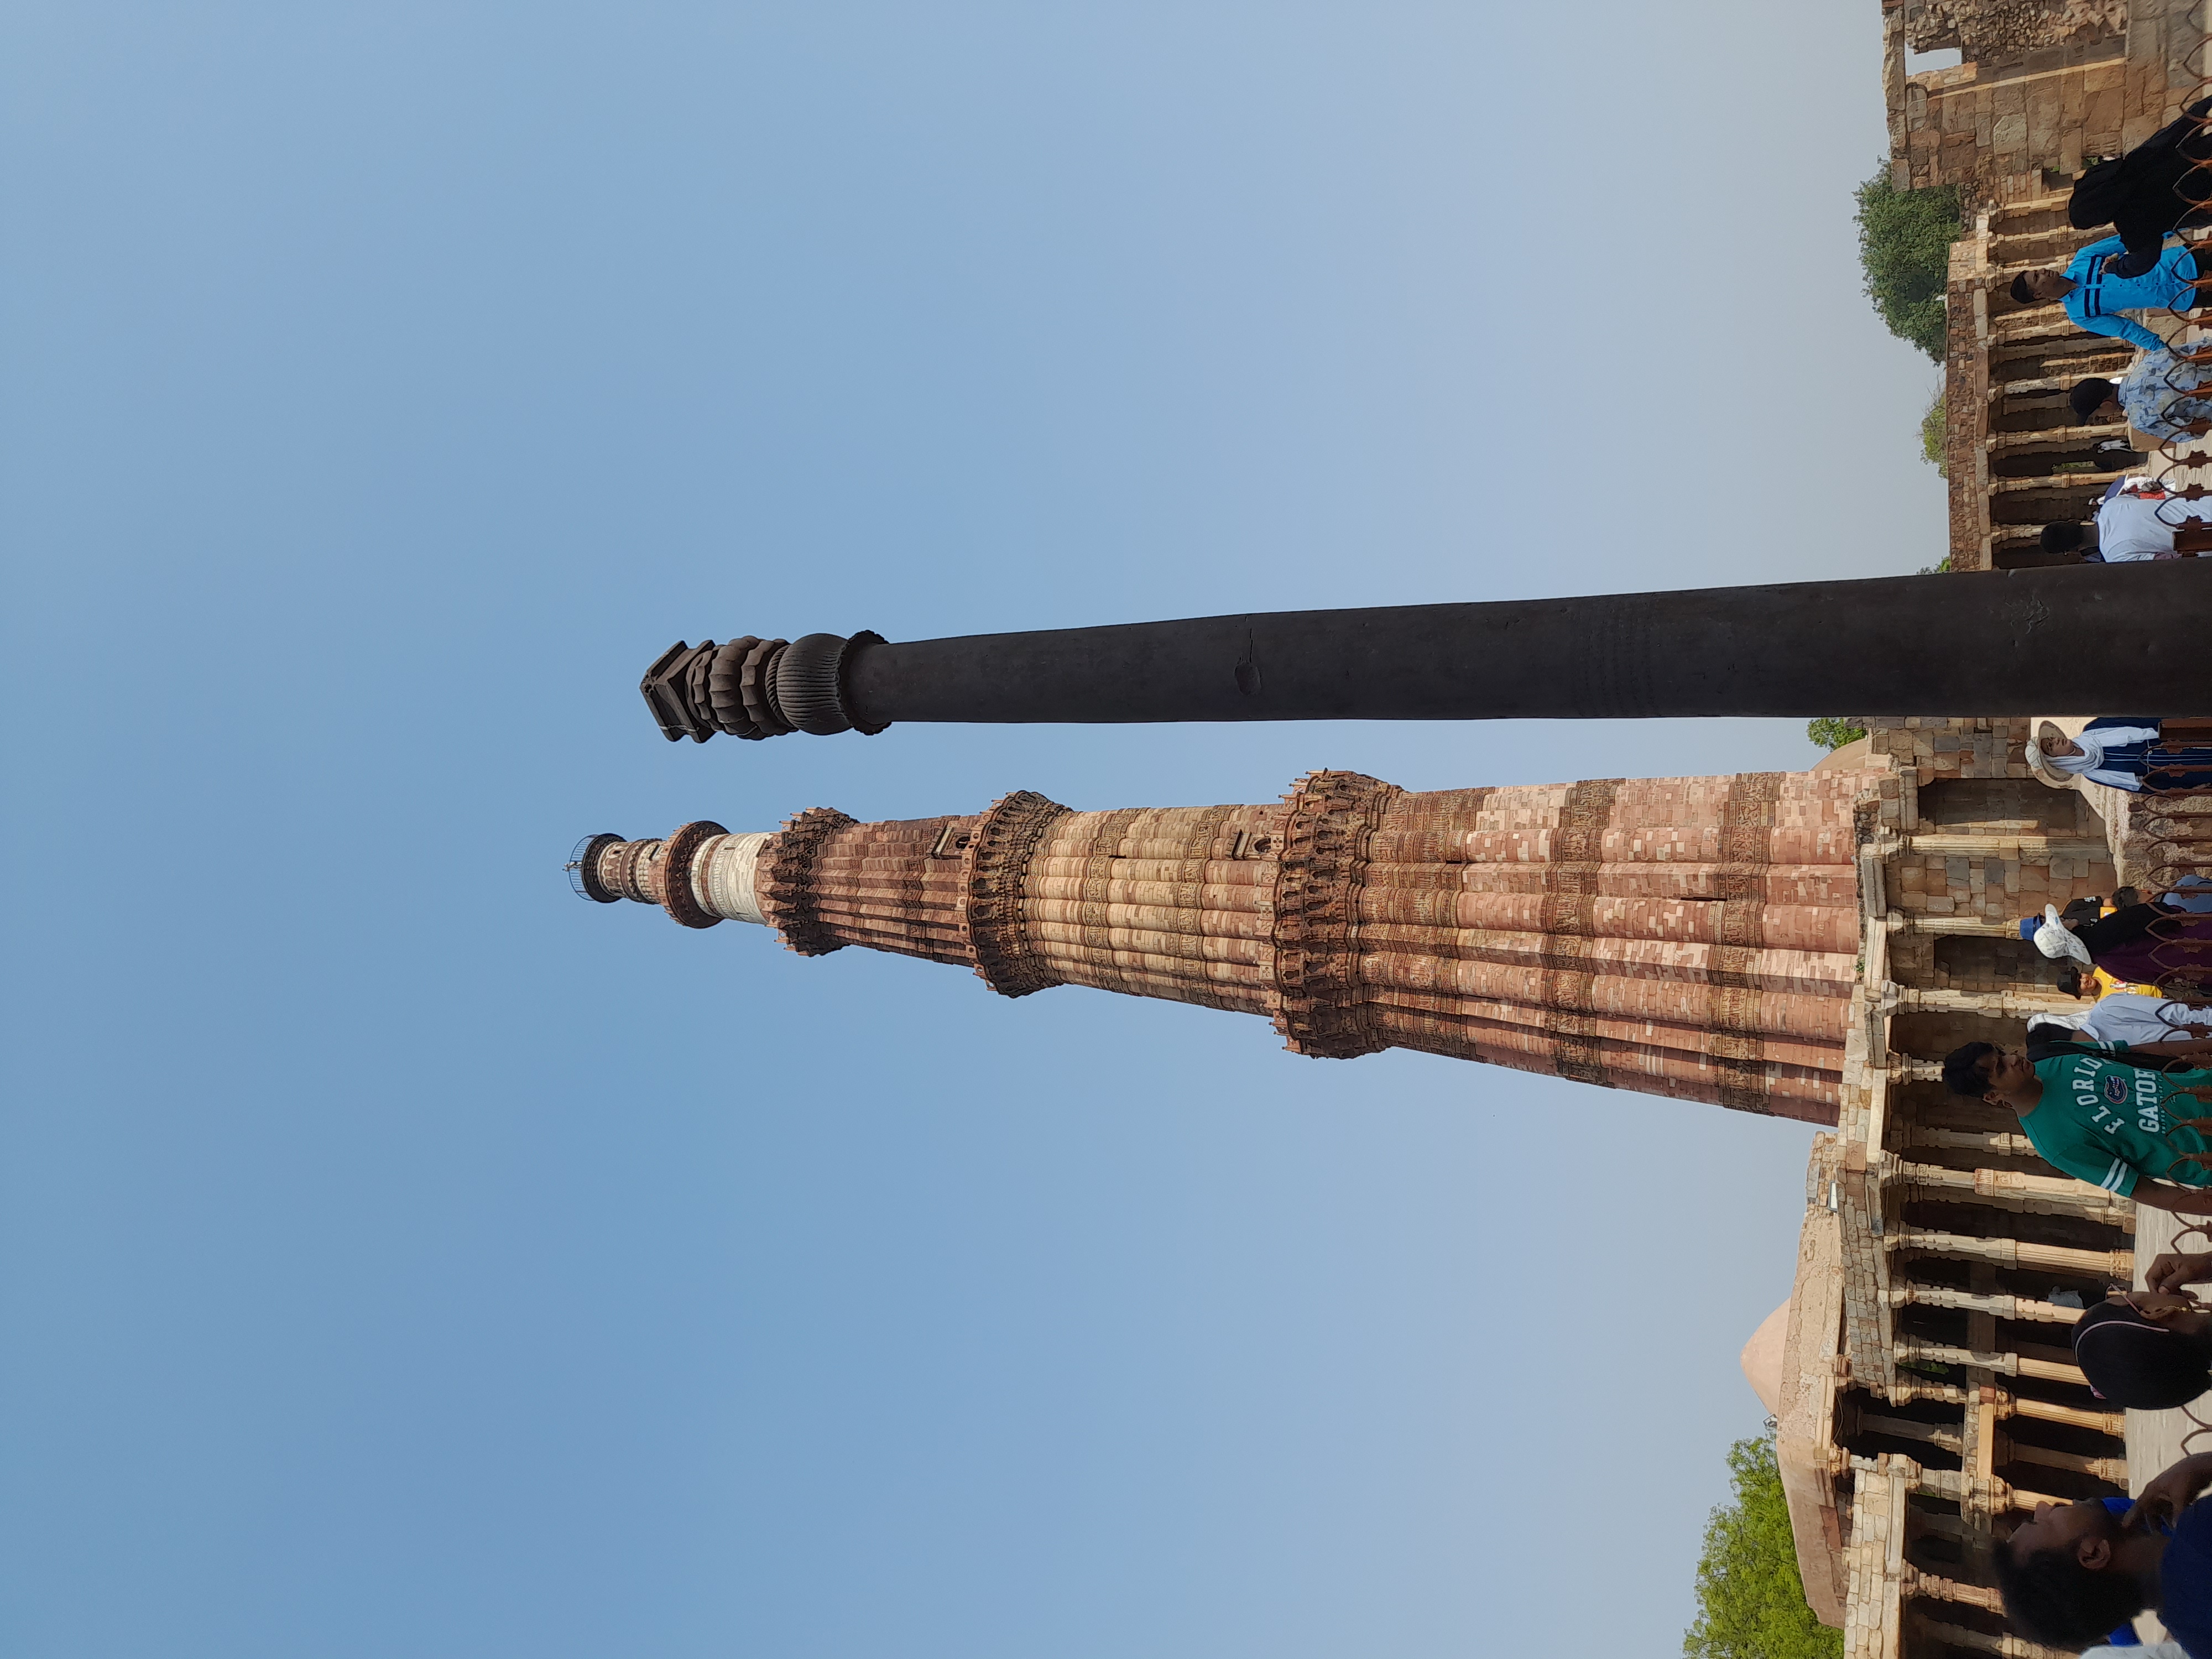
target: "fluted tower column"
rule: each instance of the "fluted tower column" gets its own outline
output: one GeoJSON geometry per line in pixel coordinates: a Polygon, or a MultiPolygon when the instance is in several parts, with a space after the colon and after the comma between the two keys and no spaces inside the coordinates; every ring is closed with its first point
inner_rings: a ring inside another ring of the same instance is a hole
{"type": "Polygon", "coordinates": [[[688,823],[662,842],[593,836],[580,848],[573,872],[587,897],[653,902],[690,927],[737,919],[769,926],[803,956],[859,945],[967,966],[1010,997],[1070,983],[1267,1016],[1300,1054],[1344,1059],[1396,1046],[1816,1122],[1835,1121],[1860,933],[1853,810],[1880,774],[1832,770],[1409,793],[1359,774],[1315,772],[1275,804],[1079,812],[1022,791],[976,815],[868,823],[817,807],[769,834],[732,834],[712,822],[688,823]]]}

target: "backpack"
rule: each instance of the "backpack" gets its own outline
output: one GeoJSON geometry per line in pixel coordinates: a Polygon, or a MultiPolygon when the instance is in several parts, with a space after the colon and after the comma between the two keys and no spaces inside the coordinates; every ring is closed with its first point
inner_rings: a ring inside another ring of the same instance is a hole
{"type": "Polygon", "coordinates": [[[2102,161],[2086,170],[2075,184],[2068,203],[2068,222],[2076,229],[2087,229],[2111,223],[2127,198],[2121,181],[2124,158],[2102,161]]]}

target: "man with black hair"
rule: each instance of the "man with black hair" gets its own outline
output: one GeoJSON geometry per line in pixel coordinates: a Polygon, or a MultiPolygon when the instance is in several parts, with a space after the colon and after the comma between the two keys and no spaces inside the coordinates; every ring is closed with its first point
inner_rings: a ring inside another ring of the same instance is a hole
{"type": "Polygon", "coordinates": [[[2191,250],[2177,240],[2141,275],[2125,277],[2112,268],[2124,254],[2123,242],[2114,236],[2093,243],[2076,252],[2063,271],[2043,270],[2019,273],[2008,287],[2013,298],[2022,305],[2060,303],[2075,325],[2089,332],[2116,337],[2148,351],[2158,351],[2166,343],[2156,333],[2122,313],[2187,309],[2195,303],[2197,268],[2191,250]]]}
{"type": "Polygon", "coordinates": [[[2212,428],[2212,398],[2195,395],[2205,387],[2212,370],[2162,344],[2141,355],[2117,382],[2104,377],[2087,377],[2069,390],[2069,406],[2077,425],[2122,418],[2134,429],[2164,441],[2197,436],[2212,428]]]}
{"type": "Polygon", "coordinates": [[[2123,1516],[2094,1498],[2063,1505],[2045,1504],[1996,1547],[1992,1559],[2008,1620],[2033,1641],[2075,1650],[2104,1640],[2106,1633],[2146,1610],[2155,1610],[2170,1635],[2192,1659],[2212,1659],[2212,1503],[2197,1501],[2212,1480],[2212,1453],[2185,1458],[2151,1480],[2123,1516]]]}
{"type": "Polygon", "coordinates": [[[2094,1393],[2112,1405],[2130,1410],[2160,1411],[2185,1407],[2212,1389],[2212,1315],[2187,1293],[2114,1290],[2105,1302],[2085,1311],[2071,1330],[2074,1361],[2094,1393]]]}
{"type": "Polygon", "coordinates": [[[1986,1042],[1969,1042],[1953,1051],[1943,1061],[1943,1082],[1954,1093],[2011,1109],[2039,1154],[2056,1169],[2121,1197],[2177,1213],[2212,1214],[2212,1166],[2195,1161],[2194,1154],[2212,1152],[2201,1128],[2212,1126],[2204,1096],[2212,1096],[2212,1072],[2195,1069],[2163,1070],[2199,1057],[2197,1043],[2109,1048],[2055,1044],[2039,1060],[1986,1042]]]}
{"type": "Polygon", "coordinates": [[[2092,376],[2077,382],[2068,392],[2068,404],[2075,424],[2090,424],[2124,418],[2119,409],[2118,383],[2106,377],[2092,376]]]}
{"type": "MultiPolygon", "coordinates": [[[[2115,480],[2099,503],[2094,514],[2098,543],[2083,556],[2087,562],[2144,562],[2177,556],[2176,532],[2212,524],[2212,496],[2193,501],[2174,495],[2159,480],[2138,476],[2115,480]]],[[[2071,552],[2081,549],[2087,538],[2080,524],[2060,522],[2045,526],[2039,541],[2045,552],[2071,552]]]]}

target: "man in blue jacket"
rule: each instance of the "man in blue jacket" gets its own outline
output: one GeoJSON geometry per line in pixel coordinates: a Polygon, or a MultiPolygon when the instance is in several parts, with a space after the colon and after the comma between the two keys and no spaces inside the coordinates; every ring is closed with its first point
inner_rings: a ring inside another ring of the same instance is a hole
{"type": "Polygon", "coordinates": [[[2199,273],[2192,252],[2177,239],[2163,251],[2151,269],[2141,276],[2124,278],[2111,269],[2125,255],[2122,240],[2111,236],[2081,249],[2062,272],[2046,270],[2021,273],[2009,286],[2014,299],[2025,305],[2063,303],[2069,319],[2084,331],[2119,337],[2146,351],[2160,351],[2166,342],[2142,324],[2120,313],[2130,311],[2191,307],[2196,302],[2195,281],[2199,273]]]}

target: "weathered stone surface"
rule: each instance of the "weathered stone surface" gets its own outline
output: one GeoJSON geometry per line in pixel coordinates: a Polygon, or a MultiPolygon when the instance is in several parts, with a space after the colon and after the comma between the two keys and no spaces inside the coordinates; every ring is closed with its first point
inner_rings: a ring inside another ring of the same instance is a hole
{"type": "Polygon", "coordinates": [[[1971,61],[2028,53],[2030,70],[2050,67],[2050,47],[2087,45],[2122,35],[2127,22],[2127,0],[1928,0],[1907,9],[1906,39],[1914,52],[1928,52],[1947,47],[1959,47],[1971,61]]]}

